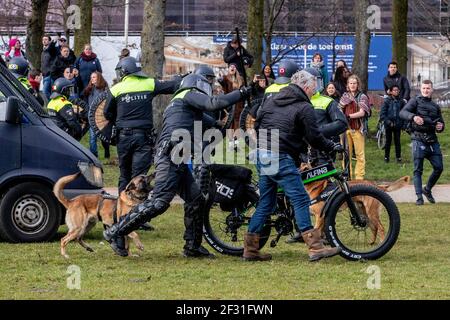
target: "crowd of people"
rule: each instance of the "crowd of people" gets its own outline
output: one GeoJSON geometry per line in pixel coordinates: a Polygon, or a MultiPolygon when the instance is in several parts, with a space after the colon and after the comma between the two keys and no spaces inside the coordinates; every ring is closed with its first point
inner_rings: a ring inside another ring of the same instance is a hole
{"type": "MultiPolygon", "coordinates": [[[[188,257],[213,257],[205,247],[201,246],[204,196],[200,191],[187,164],[174,162],[170,152],[183,143],[182,139],[174,142],[172,135],[180,128],[193,133],[194,121],[205,121],[209,117],[211,126],[221,126],[220,119],[214,118],[218,111],[235,104],[232,129],[239,129],[239,120],[246,101],[251,99],[263,101],[249,112],[255,119],[255,130],[279,130],[279,149],[276,154],[271,150],[258,150],[257,167],[260,178],[260,202],[251,220],[245,239],[244,260],[269,260],[271,256],[258,253],[259,233],[274,204],[274,186],[281,184],[294,207],[298,232],[293,241],[302,238],[309,248],[311,261],[336,255],[337,249],[324,246],[318,230],[313,229],[308,209],[309,201],[297,168],[302,160],[318,165],[330,158],[324,154],[340,152],[346,148],[356,157],[356,166],[349,165],[351,179],[364,180],[366,173],[365,145],[368,130],[366,121],[371,115],[370,99],[362,89],[361,79],[353,73],[343,60],[337,61],[335,73],[330,76],[321,53],[315,53],[308,68],[301,70],[295,61],[284,59],[278,63],[278,75],[274,75],[271,65],[265,65],[246,87],[246,69],[253,64],[253,57],[235,38],[226,45],[223,57],[228,66],[227,73],[217,78],[225,93],[213,97],[213,84],[216,79],[213,69],[208,66],[199,66],[192,74],[167,81],[159,81],[142,72],[139,62],[131,56],[128,49],[123,49],[116,67],[117,81],[110,88],[103,77],[101,63],[89,43],[78,58],[66,44],[67,39],[62,36],[55,40],[46,34],[42,39],[41,71],[33,69],[28,73],[29,65],[17,39],[12,39],[6,57],[10,69],[29,90],[37,96],[41,80],[48,111],[58,126],[78,139],[83,129],[73,110],[72,101],[82,98],[89,107],[103,92],[107,94],[104,116],[116,125],[120,176],[119,191],[123,191],[133,177],[145,173],[155,163],[156,181],[153,197],[134,208],[117,223],[103,233],[117,255],[126,255],[124,236],[167,210],[173,197],[178,193],[185,201],[185,238],[184,255],[188,257]],[[157,136],[154,131],[152,101],[159,94],[171,94],[173,99],[164,111],[162,130],[157,136]],[[267,159],[277,158],[280,164],[276,172],[268,173],[267,159]]],[[[411,100],[408,80],[398,72],[397,62],[390,62],[384,84],[386,96],[379,118],[385,124],[387,137],[384,160],[390,162],[390,147],[394,138],[396,162],[402,162],[400,136],[402,129],[407,128],[413,141],[414,181],[418,206],[423,204],[423,194],[431,202],[435,202],[431,191],[443,170],[442,155],[436,133],[442,132],[445,127],[439,106],[432,101],[433,85],[428,79],[422,82],[420,95],[411,100]],[[423,159],[428,159],[433,167],[433,172],[424,188],[422,188],[423,159]]],[[[98,157],[96,133],[91,128],[89,144],[91,152],[98,157]]],[[[239,136],[235,133],[227,137],[232,150],[237,147],[239,136]]],[[[105,145],[105,158],[110,157],[109,146],[105,145]]],[[[272,145],[267,140],[265,146],[272,145]]]]}

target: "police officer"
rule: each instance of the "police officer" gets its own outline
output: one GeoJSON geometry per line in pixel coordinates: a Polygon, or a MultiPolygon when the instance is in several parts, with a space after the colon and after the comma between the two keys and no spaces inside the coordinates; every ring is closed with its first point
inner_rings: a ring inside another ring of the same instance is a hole
{"type": "Polygon", "coordinates": [[[154,143],[152,99],[159,94],[171,94],[175,92],[179,85],[180,79],[164,82],[149,77],[140,70],[134,57],[125,57],[119,61],[116,67],[117,78],[121,81],[111,87],[104,111],[105,117],[111,121],[115,122],[117,130],[117,149],[119,160],[120,175],[119,182],[119,193],[124,190],[133,177],[147,173],[152,164],[154,143]]]}
{"type": "Polygon", "coordinates": [[[48,112],[55,124],[60,128],[68,133],[77,140],[81,140],[81,126],[77,119],[73,109],[73,104],[67,99],[74,92],[74,86],[72,82],[64,78],[58,78],[52,86],[52,93],[50,96],[50,100],[47,106],[48,112]]]}
{"type": "Polygon", "coordinates": [[[290,84],[292,75],[296,73],[299,69],[298,65],[293,60],[289,59],[285,59],[280,62],[278,66],[278,75],[274,83],[265,90],[263,102],[259,105],[255,105],[250,111],[250,115],[254,118],[256,118],[259,107],[263,104],[266,99],[275,95],[279,93],[281,89],[285,88],[290,84]]]}
{"type": "Polygon", "coordinates": [[[29,64],[27,60],[22,57],[15,57],[10,59],[8,63],[8,68],[11,72],[16,78],[25,88],[28,91],[35,96],[39,103],[43,106],[44,102],[37,92],[33,88],[30,83],[27,77],[29,70],[29,64]]]}
{"type": "Polygon", "coordinates": [[[116,253],[122,256],[128,255],[124,245],[124,236],[135,230],[144,222],[150,220],[166,211],[177,192],[185,202],[185,214],[184,221],[186,229],[184,235],[185,244],[183,253],[184,257],[214,257],[201,245],[205,200],[187,164],[191,156],[191,147],[194,142],[194,122],[203,120],[203,112],[223,109],[247,97],[251,90],[250,88],[241,88],[225,95],[212,97],[212,88],[210,83],[205,77],[192,73],[184,78],[179,89],[164,112],[162,130],[158,139],[155,166],[156,175],[152,198],[135,207],[116,224],[104,232],[105,239],[109,242],[116,253]],[[179,133],[190,133],[189,139],[186,134],[180,142],[179,133]]]}
{"type": "MultiPolygon", "coordinates": [[[[314,108],[317,127],[324,136],[337,144],[340,140],[339,136],[347,130],[348,126],[347,119],[340,109],[338,102],[327,96],[322,95],[320,88],[311,98],[311,103],[314,108]]],[[[309,162],[314,167],[326,164],[329,160],[329,156],[318,150],[310,147],[308,154],[301,155],[303,156],[302,162],[309,162]]],[[[287,243],[302,242],[303,239],[298,229],[297,232],[290,238],[286,240],[287,243]]],[[[314,68],[306,68],[305,71],[317,77],[320,75],[314,68]]],[[[331,183],[325,192],[334,187],[331,183]]],[[[296,230],[298,226],[295,224],[296,230]]]]}
{"type": "Polygon", "coordinates": [[[411,134],[414,163],[414,184],[417,197],[416,205],[424,205],[423,195],[425,195],[431,204],[436,202],[432,194],[432,188],[437,182],[443,171],[443,158],[439,142],[436,133],[440,133],[444,131],[445,126],[440,107],[432,100],[433,86],[431,80],[425,80],[421,85],[421,94],[415,98],[410,100],[406,106],[400,112],[400,118],[411,123],[411,134]],[[422,183],[423,165],[424,159],[429,160],[433,168],[433,172],[429,178],[426,186],[422,190],[422,183]]]}

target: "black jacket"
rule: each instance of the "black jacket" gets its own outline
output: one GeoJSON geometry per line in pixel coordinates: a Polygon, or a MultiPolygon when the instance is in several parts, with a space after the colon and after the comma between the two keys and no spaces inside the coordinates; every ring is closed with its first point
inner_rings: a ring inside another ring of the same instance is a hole
{"type": "MultiPolygon", "coordinates": [[[[241,76],[243,76],[243,67],[241,63],[241,58],[237,54],[239,49],[235,49],[231,46],[231,42],[229,42],[224,50],[223,56],[224,62],[228,64],[229,65],[232,63],[236,64],[238,70],[241,76]]],[[[247,61],[247,63],[250,67],[253,63],[254,59],[252,55],[243,47],[242,48],[243,53],[242,58],[247,61]]]]}
{"type": "Polygon", "coordinates": [[[331,152],[333,148],[334,144],[331,140],[326,139],[320,131],[316,123],[315,112],[308,97],[302,89],[296,85],[290,84],[288,87],[284,88],[275,96],[269,98],[264,102],[258,114],[255,124],[258,134],[259,148],[271,148],[272,130],[278,130],[278,135],[273,131],[273,136],[279,140],[279,152],[284,153],[288,153],[297,162],[301,153],[305,153],[308,142],[313,148],[327,152],[331,152]],[[267,135],[262,133],[261,129],[267,130],[267,135]]]}
{"type": "Polygon", "coordinates": [[[386,94],[390,87],[394,85],[398,85],[400,90],[400,99],[404,99],[407,101],[411,100],[410,99],[410,91],[411,93],[409,82],[407,78],[403,76],[398,72],[392,76],[388,73],[388,74],[384,79],[384,87],[386,94]]]}
{"type": "Polygon", "coordinates": [[[385,99],[380,113],[380,121],[384,122],[385,126],[389,127],[393,127],[399,129],[402,127],[403,123],[402,119],[400,117],[400,112],[404,107],[406,105],[403,99],[391,97],[393,96],[389,96],[389,97],[385,99]]]}
{"type": "Polygon", "coordinates": [[[410,100],[400,113],[400,118],[410,122],[411,138],[413,140],[418,140],[427,143],[437,142],[436,129],[436,123],[440,122],[444,124],[444,128],[437,133],[444,131],[445,125],[444,120],[442,116],[440,107],[429,98],[419,96],[410,100]],[[416,116],[421,116],[424,120],[424,124],[421,126],[417,125],[412,119],[416,116]]]}
{"type": "Polygon", "coordinates": [[[177,90],[181,81],[181,77],[170,81],[159,81],[153,78],[141,77],[131,75],[126,77],[120,82],[109,89],[104,114],[106,118],[116,123],[117,129],[131,128],[148,129],[153,129],[153,113],[152,102],[154,97],[160,94],[172,94],[177,90]],[[136,88],[140,88],[138,91],[136,88]]]}
{"type": "Polygon", "coordinates": [[[194,89],[188,88],[177,93],[165,110],[163,116],[163,126],[158,140],[158,144],[164,141],[171,139],[172,133],[176,130],[185,130],[189,132],[192,139],[194,138],[194,121],[203,121],[207,125],[213,125],[212,121],[205,121],[209,118],[204,117],[204,112],[212,112],[218,110],[224,109],[229,106],[234,104],[241,100],[241,94],[238,89],[227,94],[211,97],[194,89]]]}
{"type": "Polygon", "coordinates": [[[64,70],[68,67],[74,66],[75,61],[75,57],[70,55],[66,58],[65,58],[60,55],[58,55],[53,62],[53,63],[50,69],[50,72],[52,80],[55,80],[64,76],[64,70]]]}
{"type": "Polygon", "coordinates": [[[47,48],[42,50],[41,57],[41,66],[42,74],[45,78],[46,77],[50,75],[51,68],[54,61],[58,54],[58,51],[55,45],[55,41],[51,41],[47,48]]]}

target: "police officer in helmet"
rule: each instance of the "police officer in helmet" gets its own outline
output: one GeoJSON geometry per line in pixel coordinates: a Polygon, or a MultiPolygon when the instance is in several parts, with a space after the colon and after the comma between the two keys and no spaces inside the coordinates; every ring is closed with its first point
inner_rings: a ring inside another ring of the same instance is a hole
{"type": "Polygon", "coordinates": [[[250,115],[254,118],[256,118],[258,110],[267,99],[279,93],[281,89],[285,88],[290,84],[292,75],[299,71],[299,68],[295,61],[288,59],[284,59],[279,63],[278,68],[278,75],[273,84],[268,87],[265,91],[264,96],[262,103],[253,107],[250,111],[250,115]]]}
{"type": "Polygon", "coordinates": [[[64,78],[58,78],[52,86],[52,93],[50,96],[50,100],[47,106],[48,112],[52,119],[58,127],[67,132],[73,137],[78,140],[80,140],[82,131],[80,123],[78,121],[74,112],[72,103],[67,98],[74,93],[74,86],[72,82],[64,78]]]}
{"type": "Polygon", "coordinates": [[[185,243],[183,253],[184,257],[211,258],[215,257],[201,245],[204,214],[205,200],[187,164],[191,156],[191,148],[195,142],[202,143],[194,140],[194,122],[202,120],[204,111],[212,112],[223,109],[245,98],[250,94],[251,88],[242,88],[227,94],[213,97],[211,84],[204,76],[197,74],[191,74],[184,78],[179,89],[165,110],[162,130],[158,139],[155,160],[155,169],[156,175],[152,198],[133,208],[130,213],[122,217],[119,222],[104,232],[104,236],[116,253],[122,256],[128,255],[125,249],[124,236],[137,229],[139,225],[156,217],[166,211],[175,195],[179,194],[185,202],[184,208],[185,214],[184,218],[185,230],[184,237],[185,243]],[[190,132],[190,139],[179,139],[179,132],[190,132]]]}
{"type": "Polygon", "coordinates": [[[16,78],[31,94],[35,96],[39,103],[43,106],[44,102],[37,92],[33,88],[30,83],[27,77],[29,70],[29,64],[27,60],[22,57],[15,57],[10,59],[8,63],[8,68],[11,72],[16,78]]]}
{"type": "Polygon", "coordinates": [[[119,193],[124,190],[133,177],[147,173],[152,164],[154,143],[154,132],[152,102],[153,98],[159,94],[173,94],[179,86],[180,79],[164,82],[152,78],[146,75],[137,64],[135,58],[129,56],[120,60],[116,67],[116,74],[120,82],[111,87],[104,112],[106,118],[116,123],[117,132],[117,149],[119,160],[120,173],[119,184],[119,193]]]}

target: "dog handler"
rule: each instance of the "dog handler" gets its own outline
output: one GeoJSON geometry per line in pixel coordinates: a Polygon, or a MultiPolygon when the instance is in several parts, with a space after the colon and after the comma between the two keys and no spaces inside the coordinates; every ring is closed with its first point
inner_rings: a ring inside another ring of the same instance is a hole
{"type": "Polygon", "coordinates": [[[214,258],[201,244],[205,200],[188,167],[188,161],[174,161],[176,157],[180,155],[185,159],[189,159],[191,150],[186,151],[190,154],[184,154],[183,142],[193,145],[194,141],[194,121],[202,121],[204,111],[214,111],[223,109],[247,97],[251,91],[251,87],[233,91],[227,94],[213,97],[211,84],[203,75],[192,74],[184,78],[179,89],[164,112],[162,130],[157,143],[157,150],[155,158],[155,184],[152,197],[148,200],[132,209],[129,214],[122,217],[119,222],[104,232],[105,239],[110,243],[112,248],[118,255],[126,256],[124,237],[144,223],[163,213],[168,209],[173,198],[178,193],[185,202],[184,208],[185,212],[184,221],[186,229],[184,235],[185,244],[183,253],[184,257],[201,257],[214,258]],[[190,141],[179,141],[177,132],[190,132],[190,141]]]}

